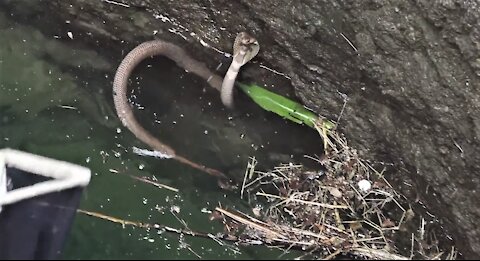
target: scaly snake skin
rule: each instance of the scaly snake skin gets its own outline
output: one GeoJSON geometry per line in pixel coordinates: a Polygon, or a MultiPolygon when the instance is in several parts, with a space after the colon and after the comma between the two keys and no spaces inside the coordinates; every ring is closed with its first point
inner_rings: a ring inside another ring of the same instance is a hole
{"type": "Polygon", "coordinates": [[[128,102],[127,93],[128,81],[131,74],[134,69],[141,61],[152,56],[163,55],[176,62],[177,65],[203,78],[214,88],[221,92],[221,100],[225,106],[231,108],[233,105],[233,89],[236,77],[240,68],[257,54],[259,49],[258,43],[253,37],[246,33],[242,32],[237,35],[234,45],[234,57],[229,69],[224,79],[208,69],[205,64],[198,61],[192,58],[181,48],[173,44],[160,40],[147,41],[141,44],[129,52],[122,61],[117,70],[115,76],[113,83],[113,96],[116,112],[123,125],[129,129],[137,138],[149,146],[154,150],[163,154],[168,158],[172,158],[213,175],[225,178],[224,174],[217,170],[211,169],[196,163],[176,154],[175,150],[155,137],[140,125],[134,116],[132,105],[128,102]]]}

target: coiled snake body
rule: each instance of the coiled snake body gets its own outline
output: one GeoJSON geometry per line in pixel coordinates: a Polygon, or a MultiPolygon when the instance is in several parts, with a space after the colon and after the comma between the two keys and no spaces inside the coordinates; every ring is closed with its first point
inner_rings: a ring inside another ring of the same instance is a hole
{"type": "Polygon", "coordinates": [[[253,37],[246,33],[242,32],[237,35],[234,44],[234,55],[232,63],[224,78],[221,77],[211,71],[202,63],[192,58],[180,47],[170,43],[160,40],[155,40],[144,42],[129,52],[122,61],[116,72],[113,83],[113,96],[116,112],[123,125],[129,129],[137,138],[148,145],[154,150],[163,154],[165,157],[172,158],[213,175],[225,178],[224,174],[217,170],[212,169],[196,163],[178,155],[173,148],[162,142],[151,134],[139,124],[133,114],[132,105],[128,102],[127,93],[128,80],[133,70],[140,62],[149,57],[160,55],[166,56],[188,72],[192,72],[206,80],[212,87],[220,91],[222,103],[230,109],[233,105],[233,90],[235,79],[241,66],[242,66],[254,57],[258,53],[259,47],[258,43],[253,37]]]}

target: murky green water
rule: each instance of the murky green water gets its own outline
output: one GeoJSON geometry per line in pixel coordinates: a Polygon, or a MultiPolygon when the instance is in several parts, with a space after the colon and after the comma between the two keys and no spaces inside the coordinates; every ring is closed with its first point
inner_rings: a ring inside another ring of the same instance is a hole
{"type": "MultiPolygon", "coordinates": [[[[132,153],[132,147],[148,148],[122,127],[114,114],[111,96],[111,81],[122,54],[115,54],[105,49],[104,44],[100,42],[95,50],[87,48],[82,39],[72,32],[73,39],[69,38],[68,21],[56,27],[30,9],[18,6],[12,10],[0,6],[0,147],[10,147],[80,164],[92,169],[92,181],[84,193],[80,208],[134,221],[157,223],[178,228],[185,228],[179,220],[184,220],[190,229],[214,233],[224,231],[220,225],[209,221],[207,212],[220,204],[225,207],[248,211],[247,203],[240,200],[238,191],[226,192],[218,188],[214,179],[200,172],[173,161],[143,157],[132,153]],[[180,189],[178,193],[154,187],[115,173],[116,171],[138,176],[156,177],[159,182],[180,189]],[[30,22],[25,25],[17,20],[30,22]]],[[[207,85],[196,77],[185,73],[168,60],[157,58],[141,63],[132,82],[132,99],[141,110],[137,114],[143,125],[176,149],[179,153],[209,166],[223,170],[236,179],[241,179],[249,157],[256,156],[260,163],[259,168],[268,168],[278,163],[301,158],[305,154],[320,153],[321,145],[314,131],[289,123],[256,109],[244,99],[238,103],[241,107],[233,112],[222,109],[218,93],[208,89],[207,85]]],[[[221,245],[212,240],[179,236],[120,225],[78,214],[63,256],[68,259],[155,259],[197,259],[197,255],[210,259],[249,259],[278,258],[283,252],[259,247],[249,248],[221,245]]]]}

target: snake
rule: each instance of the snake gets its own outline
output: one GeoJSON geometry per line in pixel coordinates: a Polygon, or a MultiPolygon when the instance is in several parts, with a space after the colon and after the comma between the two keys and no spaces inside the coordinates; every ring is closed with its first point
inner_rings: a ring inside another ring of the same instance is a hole
{"type": "Polygon", "coordinates": [[[225,77],[221,77],[213,72],[203,63],[191,57],[184,49],[179,46],[164,40],[159,39],[147,41],[140,44],[130,51],[123,59],[117,68],[113,82],[113,97],[116,113],[122,124],[127,128],[141,141],[149,146],[156,152],[161,154],[163,158],[171,158],[212,175],[219,177],[226,178],[225,174],[219,171],[194,162],[176,153],[174,149],[153,135],[143,127],[136,119],[133,112],[133,105],[128,101],[127,90],[130,76],[137,65],[145,59],[156,56],[164,56],[172,60],[180,67],[187,71],[195,74],[206,80],[209,85],[220,92],[221,100],[224,106],[228,108],[233,108],[233,97],[235,81],[241,67],[256,56],[259,50],[259,45],[257,40],[252,36],[245,32],[239,32],[236,37],[233,46],[233,58],[225,77]]]}

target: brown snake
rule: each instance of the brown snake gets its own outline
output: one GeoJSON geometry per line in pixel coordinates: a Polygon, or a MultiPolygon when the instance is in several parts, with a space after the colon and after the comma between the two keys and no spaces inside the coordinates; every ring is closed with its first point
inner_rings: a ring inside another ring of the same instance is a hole
{"type": "Polygon", "coordinates": [[[236,77],[241,66],[253,58],[259,52],[259,45],[255,38],[244,32],[237,34],[234,44],[234,55],[232,63],[224,79],[218,75],[209,70],[206,65],[190,57],[185,50],[174,44],[160,40],[154,40],[145,42],[139,45],[129,52],[122,61],[117,69],[113,83],[113,96],[116,112],[123,125],[129,129],[137,138],[151,147],[155,151],[160,153],[166,158],[172,158],[198,169],[219,177],[226,178],[224,174],[217,170],[209,168],[197,163],[191,161],[184,157],[178,155],[173,148],[167,145],[155,137],[140,125],[134,116],[132,105],[128,102],[127,93],[128,81],[131,74],[134,69],[141,61],[152,56],[163,55],[176,62],[177,65],[183,68],[188,72],[192,72],[206,80],[211,86],[221,92],[221,99],[223,104],[230,109],[233,105],[233,89],[236,77]]]}

